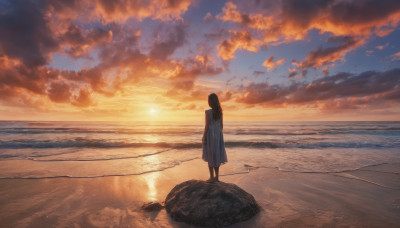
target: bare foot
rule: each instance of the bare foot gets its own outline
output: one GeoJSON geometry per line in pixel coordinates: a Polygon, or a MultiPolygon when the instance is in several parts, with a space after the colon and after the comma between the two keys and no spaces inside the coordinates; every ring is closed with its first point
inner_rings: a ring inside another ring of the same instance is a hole
{"type": "Polygon", "coordinates": [[[210,178],[204,182],[209,183],[216,181],[215,180],[214,178],[210,178]]]}
{"type": "Polygon", "coordinates": [[[214,178],[215,183],[216,182],[219,182],[219,179],[218,178],[214,178]]]}

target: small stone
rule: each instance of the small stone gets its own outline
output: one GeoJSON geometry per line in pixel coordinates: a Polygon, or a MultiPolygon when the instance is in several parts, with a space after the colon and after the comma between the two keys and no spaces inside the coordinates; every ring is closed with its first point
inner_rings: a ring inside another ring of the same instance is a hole
{"type": "Polygon", "coordinates": [[[190,180],[175,186],[167,196],[165,202],[165,207],[170,216],[177,221],[185,222],[194,225],[212,227],[218,227],[225,226],[244,221],[249,219],[258,213],[260,209],[253,196],[234,184],[219,182],[206,183],[205,181],[194,180],[190,180]]]}
{"type": "Polygon", "coordinates": [[[142,209],[146,211],[158,211],[164,208],[159,202],[150,202],[146,203],[142,205],[142,209]]]}

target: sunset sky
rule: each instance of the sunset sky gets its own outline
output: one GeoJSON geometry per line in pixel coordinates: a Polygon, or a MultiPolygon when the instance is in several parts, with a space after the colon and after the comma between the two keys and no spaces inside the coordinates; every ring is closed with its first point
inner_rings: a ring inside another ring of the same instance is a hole
{"type": "Polygon", "coordinates": [[[224,121],[297,121],[336,120],[400,120],[400,0],[251,0],[233,1],[211,0],[35,0],[0,0],[0,120],[100,120],[123,121],[203,121],[209,92],[218,93],[224,112],[224,121]]]}

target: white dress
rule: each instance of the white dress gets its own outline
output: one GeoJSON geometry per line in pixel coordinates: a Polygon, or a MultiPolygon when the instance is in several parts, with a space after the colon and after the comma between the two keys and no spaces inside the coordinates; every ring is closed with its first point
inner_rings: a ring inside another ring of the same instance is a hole
{"type": "Polygon", "coordinates": [[[202,159],[207,162],[210,167],[219,167],[223,163],[227,162],[227,157],[224,142],[223,133],[221,127],[221,119],[217,120],[213,120],[212,109],[210,109],[205,111],[205,114],[209,116],[210,121],[208,130],[206,133],[206,144],[203,144],[203,152],[202,159]]]}

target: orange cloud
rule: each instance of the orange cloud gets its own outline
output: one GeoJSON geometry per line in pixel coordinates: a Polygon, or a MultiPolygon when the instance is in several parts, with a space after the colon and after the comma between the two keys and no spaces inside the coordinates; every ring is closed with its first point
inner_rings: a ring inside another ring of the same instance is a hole
{"type": "Polygon", "coordinates": [[[274,56],[272,56],[270,57],[264,61],[262,65],[266,67],[268,72],[273,70],[274,69],[278,66],[283,64],[286,60],[284,59],[277,60],[276,62],[273,62],[274,58],[274,56]]]}
{"type": "Polygon", "coordinates": [[[306,2],[295,0],[287,0],[282,2],[279,8],[274,12],[270,12],[268,17],[262,14],[256,13],[247,14],[243,12],[239,12],[238,6],[231,2],[227,2],[224,7],[221,14],[217,16],[220,20],[236,22],[248,27],[265,31],[264,36],[267,42],[275,41],[279,38],[287,41],[303,39],[311,29],[317,29],[322,33],[328,32],[338,36],[344,36],[353,35],[355,36],[377,34],[390,28],[394,28],[400,22],[400,5],[398,1],[394,0],[383,2],[374,1],[374,4],[369,4],[373,1],[335,1],[331,0],[306,2]],[[371,7],[379,7],[380,10],[375,10],[371,7]],[[371,10],[375,14],[370,14],[371,10]]]}
{"type": "Polygon", "coordinates": [[[383,45],[379,45],[375,47],[376,49],[381,50],[386,49],[384,48],[388,47],[389,43],[387,43],[383,45]]]}
{"type": "Polygon", "coordinates": [[[67,83],[63,82],[55,82],[51,83],[51,86],[48,91],[48,95],[51,101],[52,100],[54,102],[61,103],[65,103],[70,101],[71,94],[70,87],[67,83]]]}
{"type": "Polygon", "coordinates": [[[74,101],[72,103],[73,105],[81,107],[87,107],[93,105],[94,103],[91,98],[90,92],[86,89],[80,89],[79,92],[78,96],[74,96],[74,101]]]}
{"type": "Polygon", "coordinates": [[[218,44],[217,48],[218,50],[218,54],[222,59],[227,60],[234,58],[234,54],[236,50],[245,50],[253,52],[257,52],[259,50],[261,43],[258,39],[253,39],[250,32],[248,31],[230,31],[231,35],[231,38],[227,40],[223,40],[222,42],[218,44]]]}
{"type": "Polygon", "coordinates": [[[351,50],[352,50],[363,44],[366,41],[356,39],[352,37],[334,37],[329,40],[332,42],[340,42],[341,44],[333,47],[325,48],[320,47],[317,49],[309,53],[306,59],[300,62],[294,62],[294,65],[298,66],[301,70],[305,70],[311,67],[317,69],[322,67],[328,64],[335,62],[339,60],[343,60],[345,55],[351,50]]]}
{"type": "Polygon", "coordinates": [[[123,21],[129,18],[133,17],[140,20],[149,17],[153,19],[168,20],[177,19],[181,19],[181,15],[185,13],[188,9],[191,3],[191,0],[176,0],[172,1],[168,0],[151,0],[147,1],[141,0],[137,1],[123,0],[112,1],[104,0],[97,0],[95,4],[95,9],[105,21],[109,22],[112,21],[123,21]]]}
{"type": "Polygon", "coordinates": [[[68,27],[64,33],[60,35],[60,43],[64,48],[66,53],[73,57],[88,57],[88,52],[98,45],[104,44],[112,41],[113,36],[113,32],[111,30],[107,30],[100,28],[96,29],[92,29],[85,31],[77,25],[70,23],[68,27]]]}
{"type": "MultiPolygon", "coordinates": [[[[400,2],[396,0],[383,1],[336,1],[332,0],[314,1],[287,0],[274,3],[276,7],[264,14],[260,13],[246,13],[244,9],[250,7],[241,7],[231,2],[227,2],[224,7],[221,14],[217,15],[217,18],[223,21],[231,22],[240,24],[240,31],[243,27],[253,29],[250,33],[257,33],[262,32],[263,40],[257,45],[275,45],[296,40],[302,40],[307,36],[309,31],[315,29],[323,33],[328,33],[333,35],[333,37],[348,37],[353,40],[353,43],[346,43],[335,48],[331,49],[319,49],[310,53],[308,59],[304,60],[301,65],[303,69],[307,67],[319,68],[327,64],[343,59],[346,53],[356,48],[365,42],[366,39],[372,35],[385,36],[391,32],[400,23],[400,2]]],[[[234,57],[235,48],[230,48],[226,55],[219,55],[225,59],[234,57]]],[[[261,2],[255,0],[254,7],[262,9],[261,2]]]]}
{"type": "Polygon", "coordinates": [[[398,52],[390,56],[393,62],[394,61],[399,61],[400,59],[400,52],[398,52]]]}

